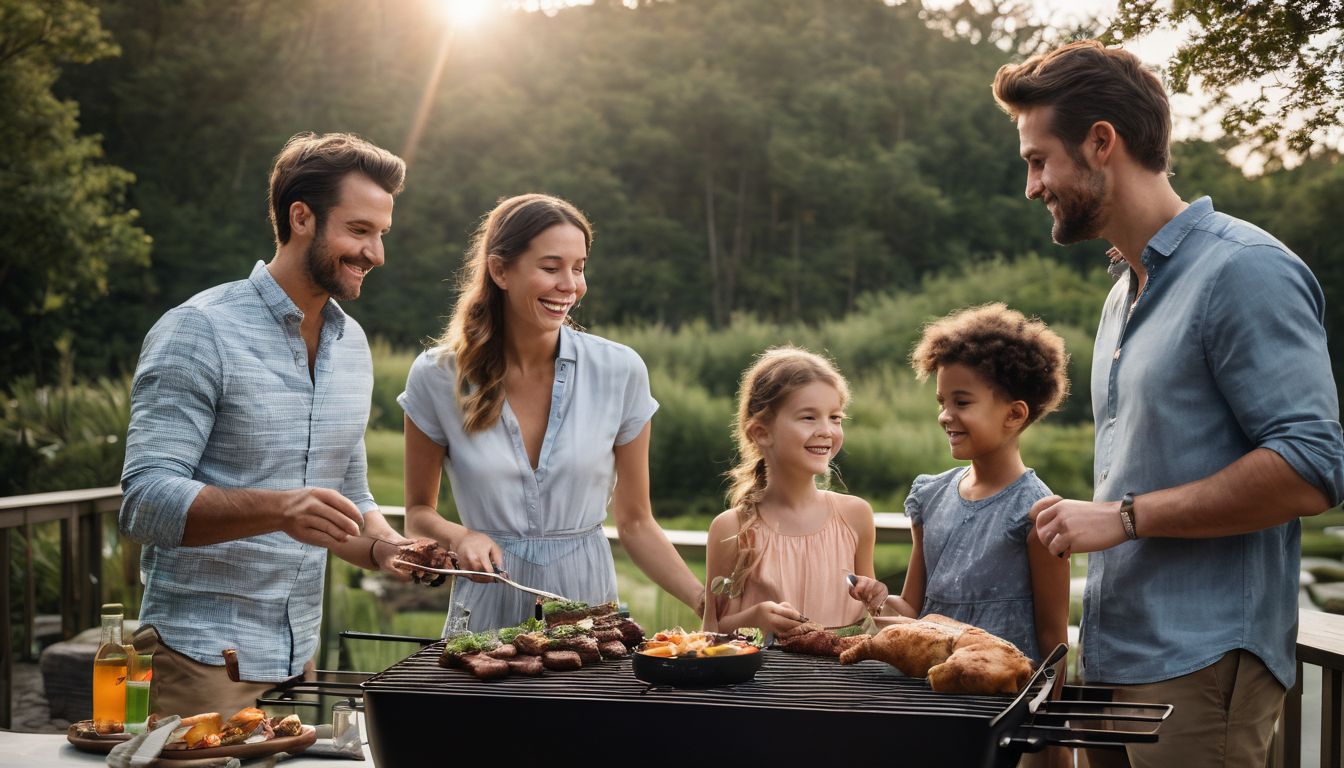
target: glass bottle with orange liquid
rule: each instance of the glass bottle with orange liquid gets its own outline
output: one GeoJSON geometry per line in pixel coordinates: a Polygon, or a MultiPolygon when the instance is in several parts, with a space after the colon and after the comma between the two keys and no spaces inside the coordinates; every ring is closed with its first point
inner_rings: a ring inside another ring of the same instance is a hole
{"type": "Polygon", "coordinates": [[[101,643],[95,656],[93,668],[93,719],[95,730],[103,734],[123,732],[125,718],[127,665],[128,659],[126,649],[122,642],[124,610],[121,604],[114,603],[102,605],[101,618],[102,630],[101,643]]]}

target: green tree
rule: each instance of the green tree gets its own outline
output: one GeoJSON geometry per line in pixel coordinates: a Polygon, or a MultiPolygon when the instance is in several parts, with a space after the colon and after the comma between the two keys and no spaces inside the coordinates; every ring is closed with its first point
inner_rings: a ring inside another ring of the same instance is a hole
{"type": "Polygon", "coordinates": [[[56,375],[58,361],[69,352],[96,354],[110,342],[88,324],[114,283],[125,273],[142,273],[148,266],[150,240],[136,224],[137,211],[124,208],[124,194],[134,175],[104,162],[98,135],[79,135],[78,105],[57,99],[51,91],[64,65],[87,63],[119,53],[90,5],[76,0],[0,0],[0,102],[6,105],[0,116],[0,201],[0,239],[7,244],[0,266],[0,381],[11,381],[18,373],[32,373],[47,381],[56,375]]]}
{"type": "Polygon", "coordinates": [[[1303,0],[1291,2],[1269,2],[1265,0],[1220,0],[1211,3],[1188,0],[1120,0],[1118,13],[1108,32],[1110,39],[1120,42],[1156,29],[1189,28],[1191,33],[1173,56],[1170,66],[1171,86],[1179,92],[1187,92],[1192,79],[1198,78],[1215,105],[1225,110],[1221,125],[1228,134],[1249,139],[1263,148],[1271,148],[1283,138],[1292,151],[1305,154],[1325,132],[1338,126],[1344,105],[1344,6],[1333,0],[1303,0]],[[1248,84],[1256,86],[1254,94],[1243,98],[1236,87],[1248,84]]]}

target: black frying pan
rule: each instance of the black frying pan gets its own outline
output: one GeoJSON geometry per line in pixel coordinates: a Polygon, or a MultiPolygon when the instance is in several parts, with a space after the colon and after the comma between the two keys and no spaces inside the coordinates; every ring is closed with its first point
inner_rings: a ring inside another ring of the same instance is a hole
{"type": "Polygon", "coordinates": [[[764,663],[764,652],[759,650],[753,653],[708,657],[685,657],[673,658],[649,656],[638,652],[632,654],[634,675],[639,679],[649,683],[682,687],[710,687],[734,684],[751,680],[764,663]]]}

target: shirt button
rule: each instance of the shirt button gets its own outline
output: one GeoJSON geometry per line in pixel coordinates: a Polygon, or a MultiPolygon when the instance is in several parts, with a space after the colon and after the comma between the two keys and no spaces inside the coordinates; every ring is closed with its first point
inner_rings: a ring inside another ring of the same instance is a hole
{"type": "Polygon", "coordinates": [[[1121,353],[1121,349],[1117,348],[1114,353],[1113,358],[1114,360],[1118,360],[1120,357],[1121,353]]]}
{"type": "Polygon", "coordinates": [[[1104,469],[1101,473],[1100,478],[1102,481],[1106,480],[1108,476],[1108,471],[1104,469]]]}

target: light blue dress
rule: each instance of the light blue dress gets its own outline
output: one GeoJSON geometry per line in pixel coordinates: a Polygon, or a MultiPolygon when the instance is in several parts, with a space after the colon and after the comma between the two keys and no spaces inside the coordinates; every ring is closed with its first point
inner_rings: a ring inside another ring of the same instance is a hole
{"type": "Polygon", "coordinates": [[[973,625],[1012,642],[1035,663],[1041,661],[1034,622],[1034,603],[1026,539],[1033,531],[1028,513],[1034,502],[1052,493],[1030,469],[1007,487],[985,499],[972,501],[962,498],[957,487],[970,467],[957,467],[937,475],[917,476],[904,506],[914,525],[922,528],[923,555],[926,574],[925,599],[921,614],[937,613],[973,625]]]}
{"type": "MultiPolygon", "coordinates": [[[[444,464],[463,526],[490,536],[503,550],[504,568],[515,581],[593,604],[618,599],[611,549],[601,529],[615,481],[614,448],[636,438],[659,406],[650,393],[647,370],[639,356],[626,346],[562,326],[549,416],[536,470],[531,467],[514,412],[506,399],[500,420],[484,431],[467,435],[455,394],[454,360],[432,349],[421,354],[411,366],[405,391],[397,398],[407,415],[426,436],[447,449],[444,464]]],[[[516,624],[533,614],[534,597],[502,585],[456,580],[454,599],[470,610],[470,628],[477,631],[516,624]]]]}

